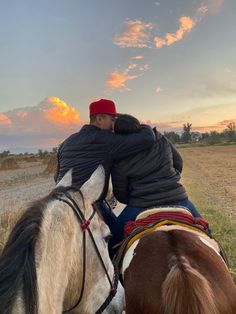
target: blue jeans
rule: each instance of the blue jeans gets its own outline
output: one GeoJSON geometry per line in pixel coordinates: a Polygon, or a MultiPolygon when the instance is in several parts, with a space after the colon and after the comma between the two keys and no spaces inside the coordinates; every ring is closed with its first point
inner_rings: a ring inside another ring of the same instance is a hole
{"type": "Polygon", "coordinates": [[[113,235],[116,230],[117,221],[117,217],[109,206],[104,201],[99,204],[99,208],[105,222],[108,226],[110,230],[111,234],[112,233],[113,235]]]}

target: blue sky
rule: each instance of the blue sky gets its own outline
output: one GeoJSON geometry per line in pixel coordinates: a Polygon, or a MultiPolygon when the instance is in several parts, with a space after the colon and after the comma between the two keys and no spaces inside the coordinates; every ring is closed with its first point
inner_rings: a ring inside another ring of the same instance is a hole
{"type": "Polygon", "coordinates": [[[98,98],[107,98],[115,100],[119,112],[125,112],[135,115],[141,120],[156,124],[160,130],[180,130],[183,123],[191,122],[196,130],[224,129],[229,121],[236,121],[236,44],[235,35],[236,27],[235,16],[236,2],[232,0],[161,0],[157,1],[143,0],[116,0],[82,1],[78,0],[0,1],[0,124],[0,150],[14,145],[18,136],[24,138],[21,145],[49,146],[48,138],[54,139],[55,144],[74,131],[88,119],[88,106],[91,101],[98,98]],[[51,115],[41,115],[38,123],[47,127],[48,133],[43,132],[40,138],[40,126],[35,130],[33,117],[40,116],[45,110],[57,112],[56,128],[51,115]],[[68,114],[65,125],[58,116],[64,117],[68,114]],[[24,126],[31,121],[32,125],[24,126]]]}

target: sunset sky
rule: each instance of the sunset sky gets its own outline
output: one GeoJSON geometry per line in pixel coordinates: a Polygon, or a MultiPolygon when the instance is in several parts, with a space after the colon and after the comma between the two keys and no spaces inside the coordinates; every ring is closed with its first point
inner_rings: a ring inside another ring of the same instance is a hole
{"type": "Polygon", "coordinates": [[[0,152],[5,149],[16,151],[55,147],[69,135],[77,131],[88,119],[88,106],[91,101],[101,98],[114,99],[118,112],[131,113],[144,122],[156,125],[160,131],[181,131],[183,123],[190,122],[193,126],[193,131],[223,130],[229,122],[236,121],[236,0],[230,0],[107,0],[42,0],[38,1],[26,0],[0,1],[0,152]]]}

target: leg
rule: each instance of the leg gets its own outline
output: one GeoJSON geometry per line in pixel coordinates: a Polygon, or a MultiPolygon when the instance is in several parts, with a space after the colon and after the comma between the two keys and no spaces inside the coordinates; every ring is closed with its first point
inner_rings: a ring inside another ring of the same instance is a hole
{"type": "Polygon", "coordinates": [[[113,234],[113,238],[110,240],[109,245],[109,251],[111,256],[113,256],[117,250],[119,248],[112,248],[116,245],[123,241],[124,235],[124,227],[126,222],[130,220],[134,221],[137,216],[142,210],[139,208],[132,207],[128,205],[123,209],[123,210],[119,216],[117,218],[113,234]]]}
{"type": "Polygon", "coordinates": [[[193,203],[189,200],[188,199],[180,201],[179,201],[172,204],[170,205],[177,205],[187,207],[191,213],[194,217],[198,217],[201,218],[201,215],[200,214],[193,203]]]}
{"type": "Polygon", "coordinates": [[[115,228],[117,221],[117,217],[113,212],[111,208],[103,201],[98,204],[99,208],[105,222],[108,226],[112,234],[114,234],[115,230],[115,228]]]}

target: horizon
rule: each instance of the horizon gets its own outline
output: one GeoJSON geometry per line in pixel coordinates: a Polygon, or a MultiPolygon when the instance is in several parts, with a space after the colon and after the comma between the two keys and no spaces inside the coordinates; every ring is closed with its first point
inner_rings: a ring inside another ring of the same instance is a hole
{"type": "Polygon", "coordinates": [[[69,4],[63,1],[43,0],[39,3],[24,0],[13,5],[3,2],[0,14],[0,36],[2,47],[0,53],[1,83],[0,98],[0,151],[10,148],[15,149],[40,147],[41,148],[56,147],[67,137],[78,130],[83,124],[88,122],[88,104],[96,99],[105,98],[114,100],[118,111],[136,116],[140,121],[156,126],[159,131],[167,131],[181,132],[183,124],[192,123],[192,131],[204,132],[223,131],[230,122],[236,122],[236,43],[233,39],[236,27],[235,16],[236,2],[232,0],[181,0],[177,2],[172,0],[148,1],[137,0],[135,4],[130,0],[123,0],[116,2],[101,0],[98,5],[84,0],[71,0],[69,4]]]}

